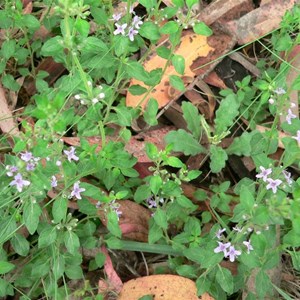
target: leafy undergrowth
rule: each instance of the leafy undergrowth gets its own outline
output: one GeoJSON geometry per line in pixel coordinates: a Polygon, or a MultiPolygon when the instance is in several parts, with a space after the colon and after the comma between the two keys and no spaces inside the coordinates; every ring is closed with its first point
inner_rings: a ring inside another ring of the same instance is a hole
{"type": "Polygon", "coordinates": [[[0,113],[1,143],[0,246],[0,299],[120,299],[124,300],[153,299],[299,299],[300,243],[300,122],[299,118],[300,62],[299,31],[300,9],[291,1],[250,1],[142,0],[136,1],[57,0],[35,1],[1,1],[0,22],[1,57],[0,113]]]}

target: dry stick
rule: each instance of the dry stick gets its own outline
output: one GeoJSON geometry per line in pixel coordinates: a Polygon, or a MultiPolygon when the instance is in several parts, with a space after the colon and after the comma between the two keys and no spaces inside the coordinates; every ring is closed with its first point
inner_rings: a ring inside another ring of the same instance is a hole
{"type": "Polygon", "coordinates": [[[261,73],[259,69],[245,58],[243,55],[238,52],[234,52],[230,54],[229,53],[229,57],[233,60],[239,63],[243,66],[250,72],[257,77],[259,77],[261,73]]]}

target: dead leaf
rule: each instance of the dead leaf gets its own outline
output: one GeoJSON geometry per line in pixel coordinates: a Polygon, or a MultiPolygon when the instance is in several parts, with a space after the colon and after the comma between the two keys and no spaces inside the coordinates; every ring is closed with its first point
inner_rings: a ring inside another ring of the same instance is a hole
{"type": "Polygon", "coordinates": [[[7,101],[4,90],[1,84],[0,85],[0,127],[3,133],[5,134],[9,134],[14,136],[18,136],[20,132],[19,132],[17,124],[14,119],[12,113],[9,108],[7,102],[7,101]]]}
{"type": "Polygon", "coordinates": [[[238,20],[234,20],[227,23],[226,26],[230,32],[232,32],[237,37],[237,42],[241,45],[249,43],[255,40],[277,28],[278,28],[283,16],[287,10],[289,10],[295,5],[295,0],[274,0],[263,5],[247,14],[238,20]]]}
{"type": "Polygon", "coordinates": [[[102,254],[103,252],[106,258],[104,265],[104,271],[107,277],[107,280],[104,280],[100,279],[99,281],[98,288],[98,292],[101,294],[105,294],[109,292],[110,291],[114,291],[118,293],[121,291],[123,284],[120,278],[114,269],[111,259],[105,246],[101,247],[102,254]]]}
{"type": "MultiPolygon", "coordinates": [[[[166,274],[168,275],[153,275],[139,278],[131,280],[125,283],[124,284],[118,299],[121,300],[137,300],[141,297],[145,295],[153,295],[156,300],[181,300],[185,299],[192,300],[198,300],[197,293],[197,289],[194,281],[180,276],[172,275],[166,274]]],[[[199,299],[214,300],[207,294],[199,299]]]]}
{"type": "MultiPolygon", "coordinates": [[[[195,75],[194,71],[191,68],[192,63],[199,57],[204,57],[208,55],[213,49],[207,42],[207,37],[199,35],[189,31],[186,35],[182,36],[179,46],[174,53],[183,56],[185,59],[185,68],[184,77],[194,77],[195,75]]],[[[137,96],[127,93],[126,104],[133,107],[140,105],[144,108],[150,98],[153,98],[157,100],[160,108],[163,107],[171,101],[175,96],[175,95],[170,96],[168,92],[170,84],[169,81],[169,75],[178,75],[173,66],[171,65],[167,67],[166,71],[163,76],[160,83],[152,90],[142,103],[143,95],[137,96]]],[[[152,54],[149,58],[144,64],[145,70],[149,72],[157,68],[161,68],[166,64],[166,60],[160,57],[156,54],[152,54]]],[[[130,85],[134,85],[138,84],[144,87],[150,88],[142,82],[132,78],[130,85]]],[[[176,90],[176,94],[180,94],[180,92],[176,90]]]]}
{"type": "MultiPolygon", "coordinates": [[[[120,217],[119,224],[122,232],[122,236],[131,240],[146,242],[148,241],[148,222],[151,216],[151,212],[146,208],[132,201],[128,200],[115,201],[120,205],[119,211],[123,212],[120,217]]],[[[104,211],[98,210],[98,214],[103,224],[106,226],[107,222],[104,211]]]]}

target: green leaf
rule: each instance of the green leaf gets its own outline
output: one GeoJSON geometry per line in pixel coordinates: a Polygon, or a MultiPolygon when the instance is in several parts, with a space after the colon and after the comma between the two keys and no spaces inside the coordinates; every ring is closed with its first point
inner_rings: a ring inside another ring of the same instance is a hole
{"type": "Polygon", "coordinates": [[[150,40],[154,42],[154,41],[158,40],[161,36],[159,32],[159,26],[153,22],[147,21],[142,24],[139,30],[139,34],[143,37],[150,40]]]}
{"type": "Polygon", "coordinates": [[[178,23],[174,21],[170,21],[166,23],[160,28],[160,33],[165,34],[169,34],[176,33],[178,31],[179,27],[178,23]]]}
{"type": "Polygon", "coordinates": [[[177,7],[184,7],[184,0],[172,0],[172,3],[177,7]]]}
{"type": "Polygon", "coordinates": [[[119,222],[118,217],[116,213],[117,212],[111,211],[107,214],[107,227],[110,232],[115,236],[121,238],[122,233],[120,228],[119,226],[119,222]]]}
{"type": "Polygon", "coordinates": [[[197,209],[198,206],[193,204],[193,202],[189,199],[183,195],[176,197],[176,201],[181,207],[186,208],[194,210],[193,211],[197,209]]]}
{"type": "Polygon", "coordinates": [[[81,279],[84,277],[81,266],[76,265],[68,265],[67,267],[66,265],[65,272],[66,274],[69,279],[74,279],[72,280],[81,279]]]}
{"type": "Polygon", "coordinates": [[[162,186],[163,182],[160,176],[152,176],[149,183],[150,187],[151,190],[154,195],[157,195],[162,186]]]}
{"type": "Polygon", "coordinates": [[[108,17],[105,11],[101,8],[96,7],[92,6],[90,9],[92,15],[96,23],[100,25],[107,25],[108,21],[108,17]]]}
{"type": "Polygon", "coordinates": [[[157,55],[165,59],[168,59],[171,54],[171,50],[168,48],[164,46],[161,46],[156,49],[157,55]]]}
{"type": "Polygon", "coordinates": [[[176,157],[172,156],[170,157],[168,157],[165,161],[166,164],[172,167],[177,168],[182,168],[184,165],[180,159],[176,157]]]}
{"type": "Polygon", "coordinates": [[[179,75],[184,75],[185,65],[185,60],[183,56],[174,54],[172,58],[172,63],[177,73],[181,74],[179,75]]]}
{"type": "Polygon", "coordinates": [[[207,37],[212,35],[213,33],[213,32],[210,27],[208,27],[204,22],[200,22],[196,24],[193,27],[193,29],[195,33],[200,35],[207,36],[207,37]]]}
{"type": "Polygon", "coordinates": [[[55,242],[57,236],[57,232],[55,227],[49,226],[47,226],[40,234],[40,235],[38,239],[38,248],[44,248],[55,242]]]}
{"type": "Polygon", "coordinates": [[[155,212],[153,217],[156,223],[159,227],[163,229],[167,229],[168,227],[167,217],[166,212],[159,208],[155,211],[155,212]]]}
{"type": "Polygon", "coordinates": [[[156,242],[162,238],[163,236],[163,232],[160,226],[159,227],[152,217],[150,220],[150,226],[148,238],[149,244],[152,244],[156,242]]]}
{"type": "Polygon", "coordinates": [[[270,280],[267,274],[263,271],[259,271],[256,276],[255,280],[255,284],[257,295],[259,298],[260,299],[264,299],[264,298],[269,290],[270,291],[272,289],[270,280]]]}
{"type": "Polygon", "coordinates": [[[104,265],[106,258],[105,254],[101,252],[100,252],[96,254],[95,259],[96,263],[99,268],[102,268],[104,265]]]}
{"type": "Polygon", "coordinates": [[[146,143],[146,145],[145,150],[147,155],[150,159],[154,161],[158,158],[159,154],[158,148],[153,144],[151,143],[146,143]]]}
{"type": "Polygon", "coordinates": [[[59,223],[60,221],[64,219],[67,213],[68,205],[68,199],[62,197],[60,198],[55,199],[52,208],[52,212],[53,220],[56,222],[54,223],[59,223]]]}
{"type": "Polygon", "coordinates": [[[74,254],[78,251],[80,244],[78,236],[73,232],[68,230],[64,234],[64,243],[69,253],[74,254]]]}
{"type": "Polygon", "coordinates": [[[30,247],[29,243],[24,236],[18,233],[17,233],[12,237],[11,242],[10,240],[12,246],[16,253],[22,256],[26,256],[28,254],[30,247]]]}
{"type": "Polygon", "coordinates": [[[38,203],[32,203],[32,201],[26,201],[23,212],[23,221],[30,234],[33,234],[36,230],[39,223],[39,218],[42,212],[40,207],[38,203]]]}
{"type": "Polygon", "coordinates": [[[15,268],[15,265],[6,261],[0,261],[0,273],[1,275],[5,274],[9,272],[15,268]]]}
{"type": "Polygon", "coordinates": [[[157,1],[155,0],[139,0],[139,3],[145,7],[145,8],[149,9],[154,8],[154,7],[157,3],[157,1]]]}
{"type": "Polygon", "coordinates": [[[127,53],[129,45],[129,41],[128,37],[122,36],[123,35],[118,35],[114,37],[114,47],[116,55],[119,57],[124,54],[127,53]]]}
{"type": "Polygon", "coordinates": [[[165,137],[166,142],[169,144],[173,144],[173,150],[176,151],[183,152],[185,156],[186,155],[195,155],[201,153],[206,153],[206,151],[191,134],[187,133],[185,130],[181,129],[177,130],[179,131],[172,131],[168,133],[165,137]]]}
{"type": "Polygon", "coordinates": [[[186,122],[187,122],[187,126],[190,131],[194,137],[195,137],[198,141],[201,135],[201,118],[198,110],[192,103],[184,101],[182,104],[183,116],[186,122]]]}
{"type": "Polygon", "coordinates": [[[148,101],[143,115],[145,120],[148,125],[153,126],[157,125],[158,123],[156,116],[158,111],[158,103],[156,99],[152,98],[151,97],[149,101],[148,101]]]}
{"type": "Polygon", "coordinates": [[[149,186],[147,185],[142,185],[138,187],[134,195],[134,200],[139,203],[151,196],[151,191],[149,186]]]}
{"type": "Polygon", "coordinates": [[[227,128],[232,125],[234,120],[239,114],[239,104],[237,100],[237,96],[234,94],[230,94],[222,100],[220,105],[217,111],[216,110],[215,127],[215,135],[219,135],[227,131],[227,128]]]}
{"type": "MultiPolygon", "coordinates": [[[[31,14],[24,14],[23,17],[23,22],[22,22],[29,30],[29,31],[33,32],[40,28],[40,24],[39,20],[36,17],[31,14]]],[[[22,25],[21,27],[23,27],[22,25]]]]}
{"type": "Polygon", "coordinates": [[[16,41],[13,39],[9,40],[7,40],[3,42],[2,46],[1,51],[2,56],[7,60],[14,55],[16,46],[16,41]]]}
{"type": "Polygon", "coordinates": [[[229,294],[232,294],[234,285],[233,284],[233,277],[231,273],[228,269],[220,267],[219,267],[217,272],[216,275],[216,279],[218,283],[219,283],[223,290],[229,294]]]}
{"type": "Polygon", "coordinates": [[[240,196],[240,200],[241,204],[245,207],[246,211],[248,211],[250,213],[254,206],[255,202],[255,201],[254,197],[250,191],[247,186],[243,185],[241,188],[240,196]]]}
{"type": "Polygon", "coordinates": [[[199,1],[197,0],[186,0],[186,4],[189,9],[191,9],[194,5],[198,4],[199,1]]]}
{"type": "Polygon", "coordinates": [[[185,90],[185,86],[181,78],[182,77],[180,77],[176,75],[171,75],[169,76],[170,84],[170,85],[174,87],[176,89],[180,91],[184,91],[185,90]]]}
{"type": "Polygon", "coordinates": [[[75,27],[82,37],[87,37],[89,33],[90,27],[90,26],[89,22],[80,18],[77,18],[75,23],[75,27]]]}
{"type": "Polygon", "coordinates": [[[132,95],[141,95],[147,92],[147,89],[146,88],[141,86],[137,84],[138,85],[131,85],[128,90],[132,95]]]}
{"type": "Polygon", "coordinates": [[[41,54],[44,56],[54,56],[58,53],[64,49],[63,42],[63,40],[61,36],[57,36],[47,40],[43,46],[42,45],[41,54]]]}
{"type": "Polygon", "coordinates": [[[211,170],[213,173],[217,173],[221,171],[225,166],[228,158],[227,154],[223,148],[222,150],[222,148],[212,144],[210,148],[210,166],[211,170]]]}
{"type": "Polygon", "coordinates": [[[253,132],[249,133],[248,132],[244,132],[240,137],[236,137],[233,142],[226,150],[227,154],[234,154],[240,156],[250,156],[251,152],[251,141],[253,134],[253,132]]]}
{"type": "Polygon", "coordinates": [[[148,79],[148,74],[140,63],[136,61],[129,61],[126,66],[126,71],[129,77],[131,77],[138,80],[145,81],[148,79]]]}
{"type": "Polygon", "coordinates": [[[139,298],[138,300],[153,300],[153,298],[154,300],[153,295],[148,294],[150,295],[145,295],[139,298]]]}
{"type": "Polygon", "coordinates": [[[2,79],[2,83],[4,87],[13,91],[18,91],[20,89],[20,85],[19,84],[14,78],[11,74],[7,74],[3,75],[2,79]]]}

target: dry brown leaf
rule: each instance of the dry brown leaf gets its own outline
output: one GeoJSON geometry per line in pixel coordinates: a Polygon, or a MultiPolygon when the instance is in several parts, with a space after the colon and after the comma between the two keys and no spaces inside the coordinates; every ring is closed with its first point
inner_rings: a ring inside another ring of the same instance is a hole
{"type": "Polygon", "coordinates": [[[118,293],[121,291],[123,284],[120,278],[114,269],[113,265],[107,250],[105,246],[101,247],[102,254],[103,252],[106,258],[104,265],[104,271],[107,277],[107,280],[104,280],[100,279],[99,281],[98,288],[98,292],[101,294],[105,294],[109,291],[113,291],[118,293]]]}
{"type": "Polygon", "coordinates": [[[235,20],[227,23],[226,26],[230,32],[232,32],[236,37],[239,44],[244,44],[252,42],[257,39],[266,34],[279,27],[282,18],[286,11],[291,9],[295,5],[295,0],[273,0],[247,14],[238,20],[235,20]]]}
{"type": "Polygon", "coordinates": [[[4,90],[1,84],[0,85],[0,128],[4,134],[9,134],[14,136],[18,136],[19,132],[17,124],[14,119],[12,113],[9,108],[7,102],[7,101],[4,90]]]}
{"type": "MultiPolygon", "coordinates": [[[[121,300],[137,300],[141,297],[145,295],[153,295],[156,300],[181,300],[185,299],[192,300],[198,300],[197,289],[194,281],[180,276],[172,275],[153,275],[139,278],[131,280],[125,283],[124,284],[118,299],[121,300]]],[[[215,300],[207,294],[205,294],[199,299],[215,300]]]]}
{"type": "MultiPolygon", "coordinates": [[[[195,72],[191,68],[191,66],[196,59],[200,57],[206,57],[210,51],[214,50],[207,42],[207,38],[204,36],[198,35],[192,32],[187,32],[187,34],[182,37],[179,46],[174,53],[183,56],[185,59],[185,72],[183,77],[187,78],[195,76],[195,72]]],[[[153,98],[157,100],[160,108],[163,107],[171,101],[175,96],[181,92],[176,91],[174,95],[169,96],[169,75],[179,75],[175,70],[173,66],[171,65],[167,67],[166,71],[163,76],[160,83],[152,90],[143,102],[141,102],[144,96],[140,95],[136,96],[129,93],[127,93],[126,104],[133,107],[140,105],[144,108],[150,98],[153,98]]],[[[156,54],[153,54],[144,64],[145,70],[149,72],[157,68],[161,68],[166,65],[166,60],[160,57],[156,54]]],[[[136,85],[138,84],[144,87],[150,88],[142,82],[132,78],[130,85],[136,85]]]]}

